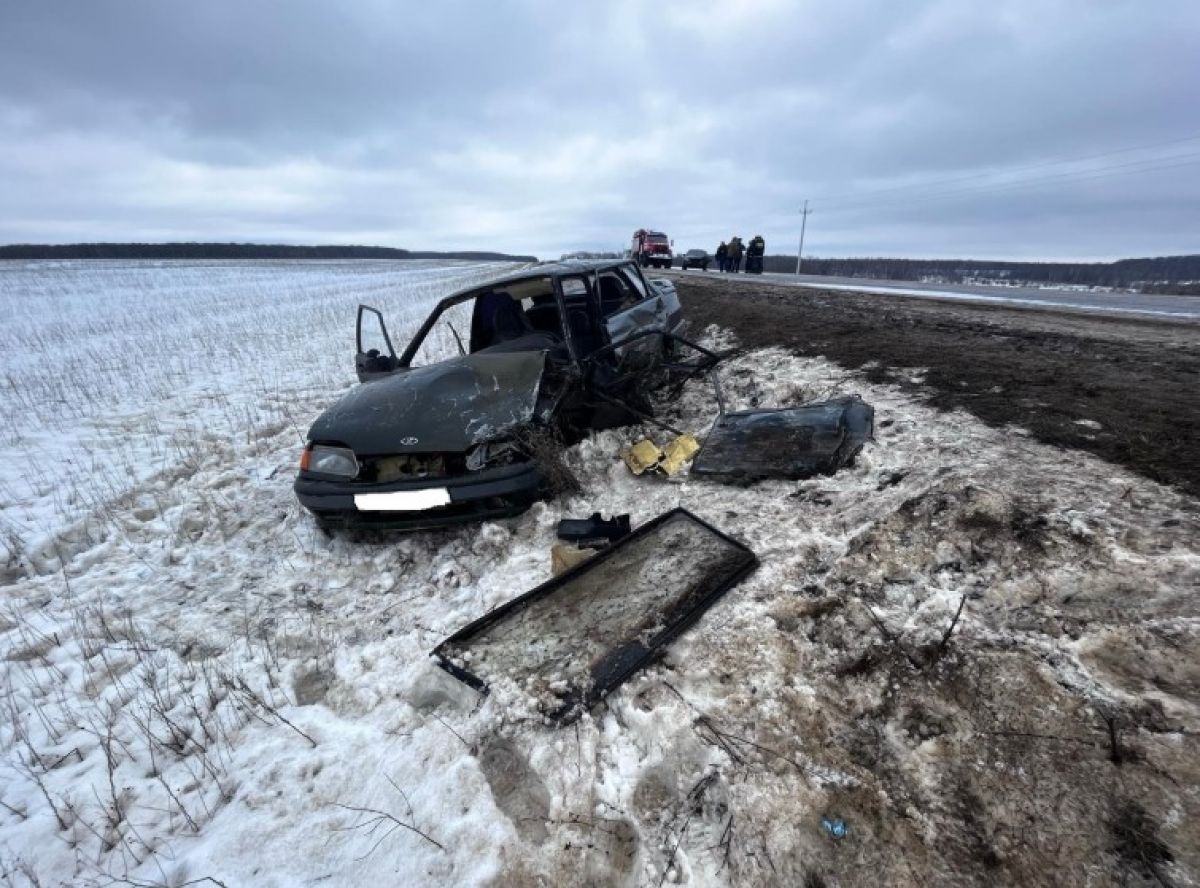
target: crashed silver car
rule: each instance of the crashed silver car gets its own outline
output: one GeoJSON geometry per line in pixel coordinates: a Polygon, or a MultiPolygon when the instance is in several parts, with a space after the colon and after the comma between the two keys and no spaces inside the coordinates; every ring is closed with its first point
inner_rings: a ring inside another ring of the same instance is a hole
{"type": "Polygon", "coordinates": [[[682,344],[710,355],[681,337],[685,322],[675,288],[669,281],[647,280],[633,261],[551,263],[535,266],[450,296],[440,302],[405,349],[397,356],[380,312],[365,305],[358,310],[356,366],[360,384],[317,418],[311,427],[294,488],[300,502],[324,524],[422,529],[519,513],[547,490],[546,464],[539,456],[539,442],[562,446],[591,430],[635,422],[652,412],[645,392],[662,373],[691,366],[678,360],[682,344]]]}

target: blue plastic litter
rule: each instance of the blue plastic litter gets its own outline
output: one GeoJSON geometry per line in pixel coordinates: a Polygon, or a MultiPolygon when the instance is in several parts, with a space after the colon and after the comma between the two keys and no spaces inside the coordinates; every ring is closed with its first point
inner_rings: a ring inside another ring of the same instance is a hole
{"type": "Polygon", "coordinates": [[[847,823],[840,818],[822,818],[822,826],[830,836],[836,839],[840,839],[846,836],[849,831],[849,827],[847,823]]]}

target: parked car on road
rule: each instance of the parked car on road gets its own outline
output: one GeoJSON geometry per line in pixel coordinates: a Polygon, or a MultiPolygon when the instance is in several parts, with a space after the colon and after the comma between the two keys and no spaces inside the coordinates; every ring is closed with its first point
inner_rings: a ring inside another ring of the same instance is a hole
{"type": "Polygon", "coordinates": [[[685,269],[694,268],[699,268],[706,271],[712,260],[711,256],[705,251],[700,249],[691,249],[681,256],[681,268],[685,269]]]}
{"type": "Polygon", "coordinates": [[[685,324],[679,300],[670,280],[646,280],[636,263],[626,260],[548,263],[502,277],[442,299],[399,356],[395,352],[381,313],[367,305],[358,307],[356,366],[361,383],[318,417],[309,430],[294,488],[300,502],[324,524],[420,529],[520,513],[542,493],[547,480],[536,442],[574,440],[589,430],[629,424],[652,410],[644,392],[678,343],[685,324]]]}

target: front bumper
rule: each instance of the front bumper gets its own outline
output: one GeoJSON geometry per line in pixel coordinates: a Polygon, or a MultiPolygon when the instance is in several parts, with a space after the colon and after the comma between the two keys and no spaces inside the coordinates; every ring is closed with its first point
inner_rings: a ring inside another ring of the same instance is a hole
{"type": "Polygon", "coordinates": [[[370,484],[299,474],[294,484],[294,490],[300,503],[325,526],[415,530],[432,529],[467,522],[512,516],[524,511],[535,501],[543,482],[543,475],[533,462],[488,469],[449,478],[370,484]],[[391,512],[361,511],[355,506],[354,496],[360,494],[421,490],[430,488],[446,488],[450,498],[449,504],[424,510],[391,512]]]}

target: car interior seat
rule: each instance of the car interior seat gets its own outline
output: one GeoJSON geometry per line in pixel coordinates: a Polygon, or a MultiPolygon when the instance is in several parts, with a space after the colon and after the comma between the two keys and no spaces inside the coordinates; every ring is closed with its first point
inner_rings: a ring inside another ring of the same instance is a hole
{"type": "Polygon", "coordinates": [[[602,345],[601,338],[585,307],[570,307],[568,310],[567,321],[578,356],[582,358],[588,356],[602,345]]]}
{"type": "Polygon", "coordinates": [[[556,300],[552,297],[535,297],[533,305],[524,312],[534,330],[562,337],[562,324],[556,300]]]}
{"type": "Polygon", "coordinates": [[[486,352],[493,353],[531,351],[550,351],[556,355],[562,339],[553,333],[536,329],[522,307],[508,292],[494,291],[479,296],[472,321],[471,344],[471,353],[486,352]]]}
{"type": "Polygon", "coordinates": [[[493,342],[502,342],[518,339],[534,331],[523,309],[507,292],[497,291],[492,294],[494,303],[491,314],[491,328],[493,332],[493,342]]]}

